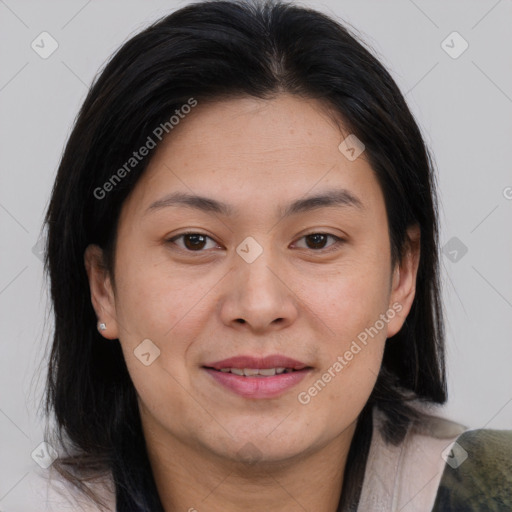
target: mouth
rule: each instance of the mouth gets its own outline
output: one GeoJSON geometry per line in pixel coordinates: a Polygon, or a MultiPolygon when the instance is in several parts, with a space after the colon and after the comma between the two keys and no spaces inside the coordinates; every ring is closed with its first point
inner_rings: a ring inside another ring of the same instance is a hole
{"type": "Polygon", "coordinates": [[[224,373],[231,373],[239,376],[250,377],[268,377],[278,375],[285,373],[290,373],[300,371],[292,368],[278,367],[276,368],[265,368],[267,369],[259,368],[223,368],[218,370],[214,368],[208,368],[210,369],[224,373]]]}
{"type": "Polygon", "coordinates": [[[273,355],[262,358],[249,356],[239,356],[207,364],[202,367],[213,377],[214,381],[226,389],[242,397],[256,399],[277,397],[298,384],[313,368],[299,361],[280,355],[273,355]]]}

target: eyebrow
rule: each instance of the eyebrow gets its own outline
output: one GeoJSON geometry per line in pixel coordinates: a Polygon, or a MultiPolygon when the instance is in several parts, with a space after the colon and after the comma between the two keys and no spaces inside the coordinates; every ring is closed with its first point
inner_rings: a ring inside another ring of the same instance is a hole
{"type": "MultiPolygon", "coordinates": [[[[280,209],[279,214],[281,217],[285,217],[325,207],[354,207],[363,211],[364,207],[362,201],[346,189],[333,189],[321,193],[296,200],[287,205],[284,209],[280,209]]],[[[199,210],[208,213],[213,213],[228,216],[237,216],[238,210],[231,205],[211,198],[197,195],[176,192],[168,195],[152,203],[146,210],[144,214],[164,208],[174,206],[183,206],[199,210]]]]}

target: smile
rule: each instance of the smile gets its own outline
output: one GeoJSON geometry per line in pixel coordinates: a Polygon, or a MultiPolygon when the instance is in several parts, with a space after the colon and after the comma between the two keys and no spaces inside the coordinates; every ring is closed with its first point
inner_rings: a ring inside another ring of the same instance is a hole
{"type": "Polygon", "coordinates": [[[267,357],[238,356],[204,365],[203,369],[223,388],[244,398],[261,399],[278,397],[295,386],[313,369],[302,362],[280,355],[272,355],[267,357]]]}

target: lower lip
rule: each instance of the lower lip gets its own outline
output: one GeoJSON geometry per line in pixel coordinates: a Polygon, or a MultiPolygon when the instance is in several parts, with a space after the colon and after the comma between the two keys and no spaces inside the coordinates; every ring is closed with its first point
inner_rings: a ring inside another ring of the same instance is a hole
{"type": "Polygon", "coordinates": [[[237,394],[246,398],[254,398],[256,399],[276,397],[298,384],[306,375],[310,370],[305,369],[273,376],[261,377],[249,377],[239,376],[231,373],[205,368],[206,371],[219,383],[237,394]]]}

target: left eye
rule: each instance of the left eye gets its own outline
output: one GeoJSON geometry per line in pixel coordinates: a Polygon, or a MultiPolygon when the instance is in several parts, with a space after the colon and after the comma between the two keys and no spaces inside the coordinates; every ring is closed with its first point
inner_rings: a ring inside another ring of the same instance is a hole
{"type": "Polygon", "coordinates": [[[335,241],[327,247],[331,247],[337,245],[344,240],[334,235],[323,233],[313,233],[306,235],[299,240],[306,240],[306,248],[315,250],[322,249],[326,248],[326,243],[329,238],[333,239],[335,241]]]}

